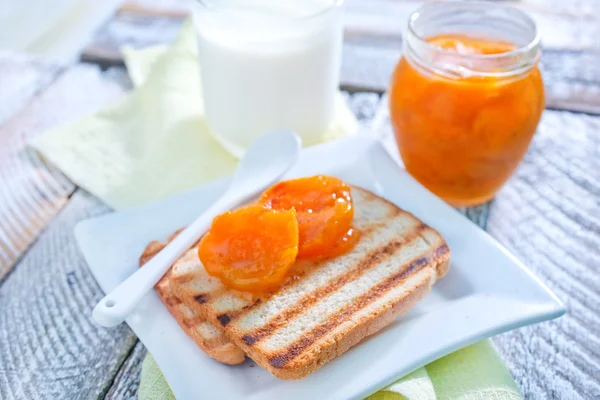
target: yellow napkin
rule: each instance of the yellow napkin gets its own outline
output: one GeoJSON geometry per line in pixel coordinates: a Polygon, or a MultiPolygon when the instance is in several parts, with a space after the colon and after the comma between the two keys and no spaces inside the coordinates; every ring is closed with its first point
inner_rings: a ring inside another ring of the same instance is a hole
{"type": "MultiPolygon", "coordinates": [[[[186,21],[175,43],[168,47],[138,51],[126,50],[125,55],[135,90],[97,113],[47,132],[33,140],[31,145],[79,186],[84,188],[115,209],[136,205],[174,194],[228,174],[234,170],[237,160],[224,150],[212,136],[204,118],[196,40],[191,21],[186,21]]],[[[323,141],[355,133],[358,123],[339,94],[333,123],[328,131],[323,133],[323,141]]]]}

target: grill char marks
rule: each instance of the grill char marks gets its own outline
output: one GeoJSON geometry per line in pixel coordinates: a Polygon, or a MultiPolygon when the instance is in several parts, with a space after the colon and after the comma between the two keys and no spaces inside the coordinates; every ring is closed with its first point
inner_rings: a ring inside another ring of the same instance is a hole
{"type": "MultiPolygon", "coordinates": [[[[362,238],[368,237],[383,227],[391,220],[404,213],[403,211],[390,203],[391,206],[385,218],[378,222],[371,223],[366,227],[361,228],[359,231],[362,238]]],[[[328,262],[330,260],[325,260],[320,262],[309,267],[305,267],[298,271],[292,271],[294,272],[298,272],[297,277],[302,278],[309,275],[319,268],[320,265],[328,262]]],[[[242,316],[253,310],[256,307],[264,300],[259,298],[255,303],[244,307],[240,312],[236,313],[235,317],[237,318],[242,316]]],[[[365,201],[373,201],[378,197],[369,192],[364,191],[362,195],[365,199],[365,201]]],[[[298,280],[294,280],[291,284],[285,284],[284,289],[291,287],[298,283],[298,280]]],[[[419,229],[421,230],[427,227],[425,224],[421,223],[424,227],[419,229]]]]}
{"type": "Polygon", "coordinates": [[[268,358],[270,364],[276,368],[283,368],[291,361],[299,356],[315,342],[344,322],[357,312],[374,302],[395,287],[402,283],[425,266],[430,265],[445,254],[449,252],[447,245],[443,244],[434,251],[425,256],[420,257],[410,262],[403,268],[383,281],[379,283],[368,292],[359,297],[333,315],[329,316],[326,322],[317,326],[305,334],[298,340],[277,353],[268,358]]]}
{"type": "Polygon", "coordinates": [[[445,243],[440,246],[439,246],[435,252],[435,257],[441,257],[445,255],[450,252],[449,248],[446,243],[445,243]]]}
{"type": "Polygon", "coordinates": [[[172,307],[178,306],[181,302],[176,298],[174,296],[170,296],[167,294],[163,292],[158,295],[165,301],[163,301],[167,306],[172,307]]]}
{"type": "Polygon", "coordinates": [[[221,314],[223,315],[219,315],[217,318],[223,327],[224,326],[225,326],[231,322],[231,318],[226,314],[221,314]]]}
{"type": "Polygon", "coordinates": [[[256,330],[243,336],[242,339],[247,345],[253,345],[273,334],[276,330],[284,325],[299,314],[306,312],[309,308],[328,296],[330,294],[359,278],[367,271],[376,266],[390,257],[399,250],[402,246],[411,242],[416,239],[427,226],[423,224],[419,224],[414,227],[412,231],[400,239],[393,239],[385,245],[377,248],[369,252],[359,261],[355,267],[333,281],[325,285],[306,295],[293,307],[286,309],[276,316],[263,326],[256,330]]]}
{"type": "MultiPolygon", "coordinates": [[[[181,298],[190,296],[194,298],[199,295],[206,295],[206,303],[197,302],[193,305],[190,301],[187,305],[193,308],[202,315],[213,313],[211,302],[217,301],[225,295],[233,294],[238,299],[242,299],[247,293],[235,291],[221,285],[207,292],[201,293],[193,289],[188,291],[180,289],[186,286],[192,287],[195,277],[193,273],[184,272],[178,275],[175,279],[181,298]]],[[[377,216],[374,220],[370,220],[365,225],[360,227],[361,240],[370,236],[371,234],[376,233],[391,221],[406,213],[392,204],[367,191],[360,190],[363,203],[367,203],[379,201],[385,203],[385,216],[377,216]]],[[[238,309],[233,308],[226,311],[229,321],[234,321],[253,311],[264,301],[268,301],[272,294],[267,293],[260,296],[258,300],[253,303],[246,299],[242,300],[247,303],[238,309]]],[[[320,265],[329,261],[328,259],[310,266],[301,268],[298,275],[302,279],[295,279],[285,285],[280,289],[282,294],[299,283],[299,282],[319,269],[320,265]]],[[[220,309],[217,315],[213,314],[212,318],[216,326],[224,326],[219,319],[224,310],[220,309]]],[[[253,342],[253,338],[248,336],[247,340],[248,344],[253,342]]]]}
{"type": "Polygon", "coordinates": [[[433,229],[425,227],[421,221],[382,198],[361,189],[352,187],[356,210],[355,224],[362,234],[356,249],[339,259],[298,266],[300,274],[276,292],[259,296],[261,302],[256,305],[254,296],[228,289],[207,275],[201,264],[197,260],[185,259],[173,268],[174,293],[189,307],[213,326],[261,366],[277,377],[285,379],[299,379],[318,369],[324,364],[343,353],[363,339],[388,325],[397,314],[405,312],[430,291],[433,283],[449,269],[449,252],[442,237],[433,229]],[[208,294],[206,303],[200,303],[193,298],[201,294],[208,294]],[[409,239],[416,229],[421,231],[419,240],[409,239]]]}
{"type": "Polygon", "coordinates": [[[203,304],[207,302],[208,300],[208,295],[206,294],[199,294],[194,297],[194,300],[200,304],[203,304]]]}
{"type": "MultiPolygon", "coordinates": [[[[303,264],[310,264],[308,265],[304,265],[299,269],[292,269],[292,275],[297,278],[303,278],[313,273],[318,270],[320,265],[329,261],[327,259],[316,264],[306,260],[303,264]]],[[[245,307],[233,315],[230,315],[232,319],[236,319],[247,314],[259,306],[262,301],[260,298],[254,303],[245,307]]],[[[385,221],[380,223],[373,224],[364,229],[360,230],[361,237],[367,237],[385,225],[385,221]]],[[[283,288],[284,291],[292,287],[298,283],[299,279],[295,279],[290,284],[286,283],[283,288]]],[[[393,209],[388,218],[394,218],[402,212],[397,209],[393,209]]],[[[250,345],[253,340],[250,336],[253,334],[249,334],[247,340],[250,342],[246,343],[250,345]]],[[[293,268],[301,263],[296,263],[292,268],[293,268]]],[[[243,338],[244,342],[247,339],[243,338]]]]}

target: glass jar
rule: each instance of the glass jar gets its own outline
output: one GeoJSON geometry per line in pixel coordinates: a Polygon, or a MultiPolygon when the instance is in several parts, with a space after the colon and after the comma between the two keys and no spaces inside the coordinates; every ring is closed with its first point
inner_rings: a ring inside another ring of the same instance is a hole
{"type": "Polygon", "coordinates": [[[339,82],[343,29],[342,18],[343,0],[199,0],[193,12],[198,39],[201,77],[206,118],[214,137],[233,155],[240,157],[251,143],[264,133],[274,130],[291,130],[299,134],[305,145],[319,143],[332,121],[339,82]]]}
{"type": "Polygon", "coordinates": [[[489,201],[512,174],[526,152],[538,124],[545,105],[543,83],[538,67],[540,56],[540,36],[533,21],[525,14],[517,9],[493,3],[438,3],[426,5],[411,16],[404,45],[404,53],[394,72],[389,93],[390,115],[400,153],[408,172],[431,191],[454,206],[470,206],[489,201]]]}

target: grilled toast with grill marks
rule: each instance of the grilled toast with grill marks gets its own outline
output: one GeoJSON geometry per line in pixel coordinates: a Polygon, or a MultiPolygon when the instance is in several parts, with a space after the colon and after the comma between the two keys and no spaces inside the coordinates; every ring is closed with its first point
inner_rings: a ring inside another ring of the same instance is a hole
{"type": "MultiPolygon", "coordinates": [[[[161,300],[186,334],[209,356],[218,361],[225,364],[234,365],[242,363],[245,359],[245,354],[239,347],[235,345],[223,334],[222,330],[207,322],[206,319],[200,318],[195,312],[180,301],[170,289],[172,270],[169,270],[165,276],[159,281],[155,287],[156,292],[161,300]]],[[[170,236],[166,244],[156,241],[149,243],[140,257],[139,262],[140,268],[166,246],[179,232],[179,231],[170,236]]]]}
{"type": "Polygon", "coordinates": [[[436,280],[448,272],[450,256],[449,248],[440,234],[410,214],[368,191],[352,187],[352,193],[355,210],[354,225],[362,235],[353,250],[339,257],[316,263],[299,262],[293,267],[299,276],[291,280],[275,292],[258,298],[227,288],[218,279],[208,275],[199,260],[195,249],[190,250],[172,269],[172,288],[181,301],[224,332],[226,336],[256,362],[276,376],[285,379],[297,379],[306,376],[359,342],[389,324],[397,314],[405,312],[428,293],[436,280]]]}

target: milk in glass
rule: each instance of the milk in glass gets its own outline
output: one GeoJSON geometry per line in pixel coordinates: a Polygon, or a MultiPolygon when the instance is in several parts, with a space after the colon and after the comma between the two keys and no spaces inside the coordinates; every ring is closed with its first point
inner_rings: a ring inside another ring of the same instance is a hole
{"type": "Polygon", "coordinates": [[[342,37],[341,0],[208,0],[200,2],[193,14],[198,37],[204,101],[207,121],[214,135],[229,152],[240,157],[251,142],[265,132],[280,129],[293,130],[302,137],[304,144],[317,143],[332,121],[335,96],[339,80],[340,58],[342,37]]]}

